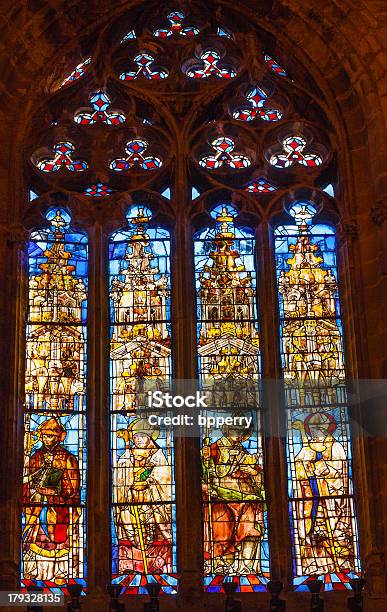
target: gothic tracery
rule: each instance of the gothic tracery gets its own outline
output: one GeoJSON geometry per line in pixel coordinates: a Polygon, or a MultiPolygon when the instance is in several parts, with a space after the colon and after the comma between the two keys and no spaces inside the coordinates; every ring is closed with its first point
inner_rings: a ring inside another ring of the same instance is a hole
{"type": "MultiPolygon", "coordinates": [[[[55,155],[41,159],[41,134],[31,152],[31,182],[43,196],[33,205],[42,207],[55,189],[63,193],[71,208],[74,198],[92,211],[110,205],[102,219],[108,228],[112,216],[114,228],[123,224],[121,202],[152,200],[156,216],[171,221],[183,207],[186,223],[207,217],[215,193],[221,201],[225,189],[241,210],[256,225],[272,205],[273,216],[280,214],[290,186],[297,182],[300,194],[326,201],[321,193],[320,172],[331,164],[329,135],[292,104],[291,86],[286,69],[266,53],[257,36],[253,49],[240,45],[245,26],[236,22],[235,32],[226,35],[212,16],[204,28],[191,16],[178,11],[159,16],[160,27],[149,31],[141,19],[105,57],[86,58],[63,82],[80,102],[75,113],[62,110],[48,131],[55,155]],[[182,198],[194,179],[201,192],[193,210],[190,202],[174,199],[174,191],[182,198]],[[171,203],[161,196],[167,187],[172,193],[171,203]],[[80,107],[86,96],[90,97],[91,109],[80,107]],[[151,38],[158,39],[160,47],[149,47],[151,38]],[[208,155],[208,142],[216,152],[208,155]],[[105,61],[106,78],[100,79],[105,61]],[[251,87],[251,65],[255,85],[251,87]]],[[[122,505],[115,513],[118,555],[115,579],[125,572],[126,587],[137,589],[136,575],[168,575],[168,588],[174,588],[173,522],[170,510],[162,506],[157,513],[149,502],[157,492],[158,503],[171,502],[172,495],[162,494],[148,478],[157,463],[160,468],[160,487],[172,487],[171,439],[159,432],[151,432],[133,416],[138,406],[139,381],[150,380],[161,386],[171,375],[170,280],[153,262],[161,256],[153,251],[156,238],[145,227],[150,217],[139,207],[111,280],[112,321],[111,340],[111,406],[113,413],[125,413],[126,420],[113,419],[112,435],[121,441],[115,448],[116,481],[121,487],[114,501],[122,505]],[[146,440],[146,451],[138,449],[135,434],[146,440]],[[136,513],[128,499],[129,492],[141,505],[136,513]],[[153,531],[144,532],[147,521],[153,524],[153,531]],[[157,538],[163,538],[164,550],[158,549],[157,538]],[[155,555],[150,566],[146,556],[155,555]]],[[[270,575],[260,423],[255,423],[256,431],[246,438],[238,432],[207,432],[202,441],[202,466],[207,478],[203,514],[205,526],[205,570],[208,590],[218,590],[220,576],[260,576],[256,589],[250,581],[248,588],[260,591],[270,575]],[[240,486],[240,476],[221,472],[236,451],[239,474],[249,473],[240,486]],[[245,513],[245,523],[235,537],[236,527],[245,513]]],[[[260,346],[257,324],[255,272],[237,261],[247,255],[234,248],[234,223],[225,206],[216,219],[217,227],[209,260],[199,276],[200,330],[198,345],[199,373],[204,381],[240,380],[259,382],[260,346]]],[[[319,259],[305,227],[300,226],[300,234],[287,263],[291,268],[280,272],[278,289],[283,298],[285,321],[282,333],[285,380],[295,385],[303,402],[308,384],[322,381],[329,388],[345,383],[341,336],[335,317],[336,277],[328,270],[319,268],[319,259]]],[[[62,328],[67,348],[58,347],[54,333],[39,330],[29,336],[34,347],[27,371],[27,393],[34,389],[33,405],[73,408],[74,396],[81,398],[85,358],[82,331],[62,328]],[[59,373],[48,383],[43,375],[51,353],[62,353],[59,373]]],[[[59,311],[64,308],[77,319],[86,296],[84,285],[66,267],[64,251],[54,233],[65,291],[58,292],[59,311]]],[[[337,548],[344,544],[331,537],[323,568],[298,560],[297,575],[318,571],[339,572],[337,548]]],[[[49,299],[39,286],[39,277],[31,276],[31,315],[49,299]]],[[[331,529],[329,502],[322,502],[316,511],[323,529],[331,529]]],[[[303,557],[315,555],[317,546],[304,535],[303,557]]],[[[343,565],[344,570],[354,570],[355,546],[346,545],[351,560],[343,565]]],[[[302,452],[296,458],[298,474],[304,473],[302,452]]],[[[345,517],[351,530],[354,511],[352,505],[345,517]]],[[[258,390],[253,393],[254,408],[259,409],[258,390]]],[[[54,254],[48,251],[47,266],[53,266],[54,254]]],[[[348,495],[348,480],[343,477],[343,492],[348,495]]],[[[307,89],[302,83],[302,96],[309,101],[307,89]]],[[[308,512],[308,499],[298,506],[308,512]]]]}

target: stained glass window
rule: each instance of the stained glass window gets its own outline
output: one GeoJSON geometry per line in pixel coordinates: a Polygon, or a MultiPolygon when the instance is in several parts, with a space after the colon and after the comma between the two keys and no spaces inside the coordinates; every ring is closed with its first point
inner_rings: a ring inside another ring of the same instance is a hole
{"type": "Polygon", "coordinates": [[[335,194],[334,186],[330,183],[323,188],[323,191],[333,198],[334,198],[335,194]]]}
{"type": "Polygon", "coordinates": [[[177,587],[176,570],[174,482],[174,454],[172,430],[166,426],[149,424],[146,408],[147,389],[161,390],[169,386],[171,374],[170,281],[170,235],[161,227],[147,227],[153,214],[146,207],[135,205],[128,212],[128,228],[116,232],[111,238],[110,249],[111,349],[110,353],[111,411],[112,520],[113,556],[113,582],[122,585],[125,593],[144,593],[147,582],[157,581],[167,593],[174,593],[177,587]]]}
{"type": "Polygon", "coordinates": [[[215,139],[210,143],[215,152],[211,154],[203,157],[199,160],[199,164],[204,168],[208,170],[218,170],[223,167],[226,168],[228,167],[234,170],[239,170],[247,168],[251,165],[251,160],[245,155],[234,152],[235,146],[234,140],[232,138],[222,136],[215,139]]]}
{"type": "Polygon", "coordinates": [[[83,61],[76,66],[64,79],[60,86],[61,87],[70,84],[84,76],[85,73],[88,67],[91,62],[91,57],[88,57],[83,61]]]}
{"type": "Polygon", "coordinates": [[[279,169],[290,168],[290,167],[298,164],[310,168],[314,168],[319,166],[322,164],[323,160],[321,156],[313,152],[305,152],[305,149],[308,149],[307,141],[302,137],[293,135],[286,138],[282,141],[283,150],[270,156],[269,163],[279,169]]]}
{"type": "Polygon", "coordinates": [[[175,10],[167,15],[167,19],[170,23],[169,22],[169,27],[156,29],[154,32],[154,36],[160,38],[165,39],[170,37],[174,35],[178,35],[193,38],[199,34],[199,29],[193,26],[185,24],[186,15],[181,11],[175,10]]]}
{"type": "Polygon", "coordinates": [[[89,186],[84,189],[83,195],[90,197],[102,198],[110,196],[114,192],[109,186],[99,182],[89,186]]]}
{"type": "Polygon", "coordinates": [[[277,227],[275,236],[278,286],[280,305],[282,357],[285,386],[287,417],[287,446],[289,497],[293,551],[294,585],[300,589],[306,589],[305,582],[312,575],[324,576],[325,590],[349,588],[349,578],[358,575],[360,568],[358,549],[356,517],[353,495],[351,448],[347,405],[346,382],[340,303],[338,288],[335,233],[331,226],[312,223],[317,209],[308,202],[300,202],[293,205],[290,211],[295,220],[294,224],[277,227]]]}
{"type": "Polygon", "coordinates": [[[198,187],[193,186],[191,189],[191,194],[192,200],[193,200],[200,196],[200,191],[196,188],[198,187]]]}
{"type": "Polygon", "coordinates": [[[126,157],[114,159],[110,164],[110,168],[116,172],[124,172],[136,166],[137,166],[144,170],[158,170],[162,165],[162,160],[157,157],[147,155],[148,143],[146,140],[140,139],[135,139],[127,142],[125,147],[126,157]]]}
{"type": "Polygon", "coordinates": [[[74,121],[81,125],[93,125],[97,123],[103,123],[107,125],[119,125],[125,122],[126,117],[122,112],[111,110],[111,101],[108,95],[102,91],[98,91],[90,95],[90,100],[91,108],[77,112],[74,116],[74,121]]]}
{"type": "Polygon", "coordinates": [[[197,300],[198,360],[200,383],[210,399],[206,413],[207,418],[221,416],[230,421],[213,427],[207,424],[202,430],[202,482],[205,591],[221,591],[222,580],[226,577],[236,582],[240,591],[263,591],[269,575],[269,562],[263,470],[263,454],[259,407],[260,351],[256,296],[255,246],[254,232],[249,228],[235,224],[237,212],[229,203],[216,206],[212,212],[215,224],[198,232],[195,237],[195,265],[197,300]]]}
{"type": "MultiPolygon", "coordinates": [[[[327,110],[300,65],[304,87],[292,88],[287,66],[262,50],[276,48],[275,39],[259,29],[259,19],[252,24],[226,8],[203,2],[194,14],[179,2],[176,6],[153,6],[106,18],[102,30],[81,40],[82,53],[64,70],[44,76],[52,94],[29,114],[26,206],[16,224],[26,228],[48,202],[57,204],[47,212],[47,226],[33,231],[29,243],[28,309],[26,329],[25,424],[21,583],[66,591],[76,581],[86,588],[86,449],[105,437],[110,451],[97,453],[88,464],[88,483],[101,483],[88,489],[91,509],[97,497],[107,510],[95,528],[95,521],[88,522],[88,584],[113,582],[123,587],[123,594],[145,594],[149,582],[157,582],[167,594],[178,591],[178,570],[182,572],[181,605],[203,569],[205,593],[221,592],[224,579],[234,582],[241,592],[264,591],[271,574],[284,578],[283,569],[293,561],[294,588],[304,590],[310,576],[324,575],[325,590],[345,588],[350,578],[360,574],[345,369],[334,232],[331,226],[314,222],[317,206],[296,200],[309,194],[333,208],[339,151],[328,147],[332,130],[327,110]],[[198,372],[198,383],[209,399],[200,431],[200,447],[192,467],[202,471],[188,479],[192,431],[187,427],[180,439],[174,428],[148,418],[174,415],[168,407],[150,407],[148,391],[176,391],[177,381],[172,379],[172,344],[176,347],[176,373],[198,372]],[[286,407],[282,414],[275,401],[261,402],[261,349],[263,345],[265,372],[275,372],[281,347],[286,407]],[[109,387],[107,406],[88,401],[90,437],[86,445],[87,324],[90,329],[94,358],[89,360],[89,387],[101,382],[96,399],[109,387]],[[192,496],[203,511],[191,521],[190,508],[178,508],[182,545],[177,566],[175,461],[180,475],[178,500],[192,496]],[[290,193],[294,221],[276,228],[273,243],[270,222],[286,197],[290,193]],[[269,556],[266,487],[278,478],[272,518],[272,549],[269,556]],[[280,310],[280,334],[269,328],[278,291],[280,310]],[[92,299],[88,305],[87,248],[98,265],[91,268],[92,299]],[[94,332],[107,312],[110,337],[94,332]],[[102,542],[110,546],[96,571],[95,561],[102,542]],[[276,428],[286,419],[286,447],[276,428]],[[270,277],[275,247],[278,284],[270,277]],[[85,222],[90,229],[90,242],[79,229],[85,222]],[[133,201],[122,227],[119,222],[128,203],[133,201]],[[266,464],[264,442],[267,437],[271,447],[266,464]],[[172,341],[171,308],[177,325],[172,341]],[[189,251],[191,220],[196,230],[189,251]],[[195,286],[195,304],[186,302],[195,286]],[[176,261],[174,283],[171,279],[171,262],[176,261]],[[261,309],[264,326],[260,330],[258,313],[261,309]],[[268,298],[258,305],[257,294],[268,298]],[[280,486],[286,473],[288,488],[280,486]],[[192,535],[192,554],[186,545],[192,535]],[[191,571],[189,589],[184,578],[191,571]]],[[[10,250],[19,249],[19,229],[11,228],[10,250]]]]}
{"type": "Polygon", "coordinates": [[[85,395],[86,385],[87,241],[84,234],[71,230],[69,214],[63,210],[50,210],[46,216],[50,226],[31,233],[28,252],[28,316],[26,340],[25,403],[24,425],[25,429],[23,490],[22,555],[22,586],[38,585],[46,590],[65,589],[70,584],[86,585],[85,534],[86,409],[85,395]]]}
{"type": "Polygon", "coordinates": [[[250,122],[259,117],[265,121],[272,122],[276,122],[282,120],[283,114],[279,109],[272,106],[268,106],[270,99],[269,95],[262,86],[256,85],[248,90],[245,95],[246,103],[242,106],[235,109],[232,114],[233,118],[240,121],[250,122]]]}
{"type": "Polygon", "coordinates": [[[155,59],[151,53],[143,52],[137,55],[132,59],[135,66],[134,70],[121,73],[119,79],[126,81],[131,81],[140,78],[152,80],[158,80],[167,78],[169,73],[166,69],[154,65],[155,59]]]}
{"type": "Polygon", "coordinates": [[[88,165],[86,161],[73,159],[73,155],[75,151],[75,145],[70,142],[59,142],[53,146],[53,156],[49,158],[45,158],[36,162],[35,164],[42,172],[49,173],[54,173],[59,171],[62,169],[66,169],[71,172],[82,172],[88,169],[88,165]]]}
{"type": "Polygon", "coordinates": [[[29,191],[29,201],[31,202],[39,198],[39,195],[34,189],[30,188],[29,191]]]}
{"type": "Polygon", "coordinates": [[[129,31],[122,37],[122,38],[120,42],[123,43],[129,40],[137,39],[136,38],[136,34],[134,30],[133,29],[129,31]]]}
{"type": "Polygon", "coordinates": [[[221,79],[231,79],[235,77],[237,73],[236,69],[231,64],[223,61],[221,51],[211,48],[202,50],[198,53],[197,58],[190,61],[187,65],[185,71],[188,77],[194,79],[205,79],[211,77],[221,79]]]}
{"type": "Polygon", "coordinates": [[[268,55],[266,53],[264,57],[266,63],[273,72],[278,75],[284,77],[288,77],[288,75],[285,69],[275,60],[268,55]]]}
{"type": "Polygon", "coordinates": [[[265,177],[261,176],[250,181],[242,188],[249,193],[271,193],[277,191],[279,187],[271,181],[265,177]]]}
{"type": "Polygon", "coordinates": [[[171,198],[171,191],[170,187],[166,187],[165,189],[161,191],[161,195],[165,198],[170,200],[171,198]]]}
{"type": "Polygon", "coordinates": [[[231,39],[235,38],[234,37],[233,33],[225,27],[223,26],[217,28],[217,35],[221,37],[225,37],[231,39]]]}

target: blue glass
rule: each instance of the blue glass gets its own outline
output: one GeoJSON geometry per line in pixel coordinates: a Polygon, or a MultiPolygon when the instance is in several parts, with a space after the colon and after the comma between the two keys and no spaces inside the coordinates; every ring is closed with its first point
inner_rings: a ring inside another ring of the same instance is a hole
{"type": "Polygon", "coordinates": [[[25,401],[24,427],[25,431],[24,456],[21,578],[22,589],[34,584],[54,593],[62,591],[68,595],[68,585],[77,583],[86,588],[86,519],[85,515],[86,493],[86,396],[87,336],[86,332],[88,275],[87,258],[87,238],[84,234],[71,228],[71,217],[66,210],[56,208],[47,211],[48,227],[32,231],[28,247],[28,300],[26,340],[25,401]]]}
{"type": "Polygon", "coordinates": [[[323,578],[326,591],[349,587],[349,576],[360,574],[356,513],[353,494],[351,442],[347,406],[346,380],[335,239],[335,229],[330,225],[312,223],[317,208],[308,202],[296,202],[290,210],[296,221],[296,225],[278,226],[275,233],[276,262],[280,312],[280,338],[285,387],[285,401],[287,408],[287,450],[289,507],[293,548],[294,587],[298,590],[307,590],[307,578],[316,574],[323,578]]]}
{"type": "Polygon", "coordinates": [[[238,211],[231,203],[223,202],[211,209],[212,225],[196,232],[194,239],[197,319],[197,344],[199,379],[213,410],[206,410],[205,415],[210,421],[218,417],[232,421],[241,414],[246,423],[228,427],[224,424],[203,426],[201,432],[203,515],[204,589],[209,592],[221,592],[223,579],[227,577],[237,583],[239,592],[263,591],[269,576],[269,551],[267,525],[267,510],[264,485],[262,440],[259,410],[260,352],[256,292],[255,241],[253,229],[238,224],[238,211]],[[241,479],[235,466],[250,465],[249,475],[241,479]]]}
{"type": "Polygon", "coordinates": [[[147,418],[147,389],[160,389],[168,387],[171,379],[170,270],[170,236],[168,230],[152,224],[152,212],[146,205],[131,206],[127,213],[127,227],[116,231],[111,237],[109,245],[110,305],[111,332],[110,379],[112,497],[112,582],[123,585],[125,594],[145,594],[147,582],[158,581],[165,593],[176,593],[176,523],[173,431],[169,428],[149,425],[147,418]]]}

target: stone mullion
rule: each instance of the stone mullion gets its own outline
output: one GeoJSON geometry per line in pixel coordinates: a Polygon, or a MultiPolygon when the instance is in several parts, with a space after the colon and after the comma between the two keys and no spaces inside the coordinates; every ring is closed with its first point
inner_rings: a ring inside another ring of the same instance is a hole
{"type": "MultiPolygon", "coordinates": [[[[178,571],[180,575],[179,604],[186,610],[197,610],[199,605],[198,600],[202,595],[201,577],[202,573],[202,536],[201,513],[200,462],[200,453],[199,436],[192,436],[194,430],[190,427],[186,434],[175,437],[175,463],[178,571]]],[[[193,244],[190,220],[187,213],[189,187],[181,175],[175,186],[174,195],[176,218],[174,233],[172,263],[172,311],[174,362],[173,375],[176,380],[191,380],[197,377],[196,354],[196,313],[193,254],[193,244]]],[[[182,176],[184,174],[183,169],[179,168],[182,176]]]]}
{"type": "Polygon", "coordinates": [[[88,452],[87,475],[87,512],[86,516],[87,538],[88,589],[90,593],[87,609],[105,609],[105,585],[111,583],[110,493],[109,402],[109,317],[108,294],[108,239],[104,232],[100,223],[96,222],[89,230],[89,264],[87,382],[87,429],[88,435],[87,444],[88,452]]]}
{"type": "MultiPolygon", "coordinates": [[[[354,489],[359,531],[360,553],[363,569],[367,579],[369,592],[375,595],[385,592],[385,562],[386,548],[383,525],[385,516],[379,497],[383,490],[378,479],[379,466],[383,463],[380,456],[380,446],[385,448],[385,440],[376,437],[378,415],[374,412],[378,404],[362,402],[364,394],[372,398],[372,390],[361,382],[361,378],[371,378],[364,339],[365,327],[362,312],[362,304],[357,300],[353,300],[353,295],[362,296],[360,267],[355,265],[359,258],[359,227],[355,219],[347,219],[341,222],[337,249],[341,307],[344,333],[344,344],[347,380],[352,383],[349,388],[358,393],[359,403],[349,406],[353,459],[354,489]],[[360,386],[356,386],[356,380],[360,380],[360,386]],[[370,430],[366,419],[370,419],[370,430]]],[[[383,421],[380,425],[381,432],[384,426],[383,421]]]]}
{"type": "Polygon", "coordinates": [[[2,301],[0,348],[3,357],[0,368],[2,383],[0,391],[2,410],[2,425],[0,429],[0,457],[3,473],[0,483],[0,513],[1,527],[0,550],[0,590],[18,589],[20,584],[20,559],[23,461],[23,420],[25,333],[26,275],[26,253],[28,236],[22,227],[7,226],[1,231],[0,256],[4,264],[1,271],[2,301]]]}
{"type": "Polygon", "coordinates": [[[282,580],[285,585],[292,574],[290,527],[288,507],[286,451],[285,445],[286,417],[282,381],[282,370],[280,348],[280,327],[275,261],[274,239],[272,227],[265,220],[258,229],[257,240],[258,278],[258,306],[259,310],[262,366],[262,400],[265,455],[265,478],[268,503],[268,521],[271,565],[271,578],[282,580]]]}

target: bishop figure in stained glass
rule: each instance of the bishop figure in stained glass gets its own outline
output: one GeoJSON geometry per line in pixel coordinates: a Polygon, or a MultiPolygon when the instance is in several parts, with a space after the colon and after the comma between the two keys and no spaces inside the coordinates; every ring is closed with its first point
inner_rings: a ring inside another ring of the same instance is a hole
{"type": "Polygon", "coordinates": [[[85,235],[72,232],[69,223],[70,217],[65,210],[50,211],[46,215],[51,227],[32,231],[29,248],[28,322],[27,326],[25,387],[26,403],[24,419],[25,435],[24,453],[22,547],[22,586],[27,587],[37,583],[45,588],[60,588],[64,590],[71,581],[77,581],[84,587],[86,573],[84,549],[85,536],[84,525],[85,482],[84,475],[86,465],[85,406],[86,317],[87,279],[87,248],[85,235]]]}
{"type": "Polygon", "coordinates": [[[360,571],[357,546],[357,530],[352,481],[351,449],[347,405],[345,369],[337,278],[334,229],[329,226],[311,224],[316,210],[309,202],[294,203],[290,213],[294,216],[296,225],[278,227],[276,233],[276,243],[281,322],[282,354],[288,421],[287,450],[295,584],[301,588],[306,577],[317,574],[322,575],[327,589],[348,582],[348,577],[360,571]]]}
{"type": "Polygon", "coordinates": [[[221,430],[206,426],[203,432],[201,458],[202,462],[202,480],[205,589],[210,591],[215,589],[220,576],[232,576],[242,587],[242,583],[255,590],[263,589],[268,575],[268,556],[262,444],[259,428],[259,365],[260,356],[256,301],[256,275],[254,261],[254,237],[250,229],[235,225],[236,210],[230,205],[224,204],[214,208],[215,228],[208,228],[196,235],[195,249],[198,316],[198,350],[200,382],[211,402],[211,409],[207,411],[208,416],[223,414],[226,418],[242,414],[251,418],[249,428],[225,425],[221,430]],[[252,587],[247,576],[252,578],[252,587]]]}
{"type": "Polygon", "coordinates": [[[137,572],[142,574],[167,573],[172,572],[172,522],[171,505],[163,503],[171,497],[172,477],[172,466],[165,453],[158,443],[160,431],[151,427],[146,419],[134,419],[126,429],[117,430],[117,436],[125,441],[125,451],[118,457],[114,475],[114,489],[116,496],[114,509],[119,551],[119,565],[118,569],[120,574],[137,572]]]}
{"type": "Polygon", "coordinates": [[[147,411],[147,390],[161,389],[169,385],[171,368],[170,293],[170,245],[168,232],[161,227],[148,227],[152,214],[145,206],[134,205],[128,212],[129,228],[117,231],[111,238],[110,248],[111,346],[111,437],[112,494],[113,582],[119,583],[126,593],[144,593],[147,581],[158,581],[165,592],[175,592],[177,583],[176,572],[175,516],[173,462],[173,436],[171,428],[149,426],[147,411]]]}

